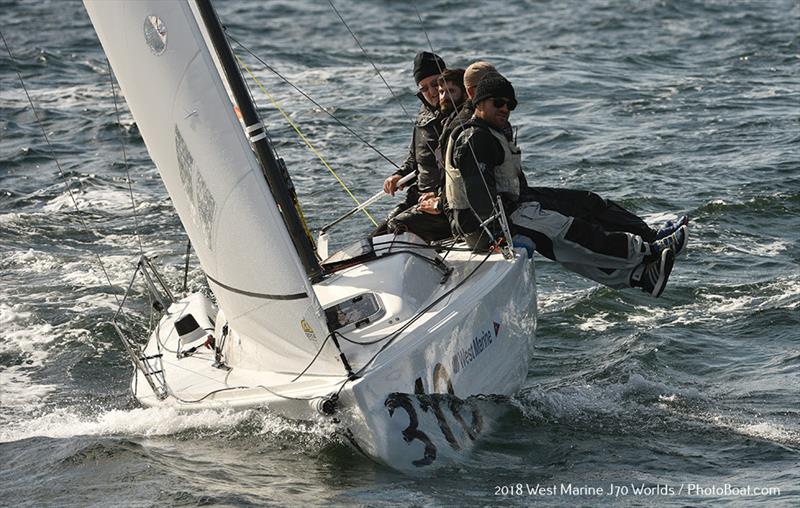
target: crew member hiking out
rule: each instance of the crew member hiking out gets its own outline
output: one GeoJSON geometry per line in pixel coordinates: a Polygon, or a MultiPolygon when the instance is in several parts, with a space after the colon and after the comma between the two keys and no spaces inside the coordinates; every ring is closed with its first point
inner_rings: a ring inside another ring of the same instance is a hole
{"type": "Polygon", "coordinates": [[[496,213],[496,197],[500,196],[511,225],[512,233],[527,236],[533,240],[539,253],[586,277],[613,288],[638,287],[657,298],[663,292],[677,255],[683,250],[687,239],[687,228],[684,224],[673,233],[660,240],[648,242],[639,235],[620,231],[610,231],[595,223],[548,208],[548,204],[532,200],[526,186],[520,182],[521,164],[521,151],[505,133],[510,113],[518,105],[512,84],[498,73],[488,73],[478,84],[473,101],[476,112],[470,121],[454,129],[445,156],[445,205],[453,230],[464,237],[472,248],[485,249],[491,246],[498,232],[496,222],[489,224],[489,232],[482,224],[496,213]]]}
{"type": "MultiPolygon", "coordinates": [[[[539,202],[544,208],[557,211],[568,216],[578,217],[586,221],[598,224],[607,231],[618,231],[632,233],[649,242],[663,238],[673,233],[680,227],[688,223],[688,217],[680,216],[674,221],[668,221],[659,229],[650,227],[642,218],[629,211],[615,201],[603,198],[594,192],[582,190],[536,186],[528,188],[524,175],[520,175],[520,181],[525,190],[526,200],[539,202]]],[[[458,116],[443,120],[443,132],[440,138],[440,145],[442,153],[446,152],[450,136],[454,128],[467,122],[473,115],[475,110],[473,102],[478,83],[488,72],[497,72],[495,67],[487,61],[476,61],[467,67],[464,78],[464,85],[468,99],[461,108],[458,116]]],[[[503,129],[508,139],[514,140],[514,129],[509,122],[503,129]]]]}

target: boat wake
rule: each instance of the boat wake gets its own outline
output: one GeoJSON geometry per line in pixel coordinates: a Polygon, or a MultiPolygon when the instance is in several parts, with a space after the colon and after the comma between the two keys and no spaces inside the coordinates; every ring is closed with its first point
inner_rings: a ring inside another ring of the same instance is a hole
{"type": "Polygon", "coordinates": [[[92,436],[97,437],[117,437],[129,439],[171,436],[186,439],[213,437],[217,439],[232,440],[254,437],[296,442],[304,446],[317,447],[339,441],[334,437],[336,427],[326,421],[302,422],[288,420],[262,410],[232,411],[203,410],[194,412],[179,411],[173,408],[150,408],[116,409],[93,414],[82,413],[72,408],[60,408],[51,412],[14,424],[4,426],[0,432],[0,442],[11,442],[40,437],[61,439],[92,436]]]}
{"type": "Polygon", "coordinates": [[[722,400],[719,396],[707,394],[693,387],[680,388],[649,380],[640,374],[633,374],[626,381],[618,383],[574,385],[554,388],[549,390],[526,389],[512,401],[525,419],[537,426],[556,426],[577,431],[601,432],[607,435],[636,435],[654,432],[658,434],[691,432],[718,435],[738,435],[761,440],[800,452],[800,428],[788,413],[764,415],[753,413],[735,402],[722,400]]]}
{"type": "MultiPolygon", "coordinates": [[[[134,440],[168,437],[180,440],[213,439],[224,442],[245,442],[255,439],[278,445],[285,444],[306,452],[318,452],[332,445],[345,445],[349,443],[348,431],[330,419],[319,418],[313,421],[290,420],[263,409],[232,411],[205,410],[188,412],[170,408],[148,408],[116,409],[87,413],[85,408],[67,407],[9,423],[0,429],[0,443],[10,443],[36,438],[66,439],[94,437],[134,440]]],[[[491,434],[498,421],[514,406],[507,397],[478,396],[463,400],[447,395],[396,394],[409,400],[419,416],[419,423],[441,455],[446,455],[451,463],[464,463],[469,461],[469,454],[484,436],[491,434]]],[[[406,444],[410,449],[417,445],[413,439],[406,444]]],[[[411,425],[403,417],[399,417],[403,426],[411,425]]],[[[423,467],[418,472],[423,473],[432,469],[423,467]]],[[[406,414],[401,410],[398,415],[406,414]]]]}

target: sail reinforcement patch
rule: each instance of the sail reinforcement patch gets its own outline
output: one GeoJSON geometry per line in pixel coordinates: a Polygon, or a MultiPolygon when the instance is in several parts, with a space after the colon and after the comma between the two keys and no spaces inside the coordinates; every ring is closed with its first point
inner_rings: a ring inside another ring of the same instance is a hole
{"type": "Polygon", "coordinates": [[[147,44],[155,56],[159,56],[166,50],[167,44],[167,31],[166,26],[160,18],[154,15],[149,15],[145,18],[144,25],[144,37],[147,44]]]}
{"type": "Polygon", "coordinates": [[[197,165],[180,131],[176,124],[175,129],[175,146],[180,178],[190,207],[191,215],[193,221],[203,234],[203,238],[207,247],[213,250],[211,241],[216,203],[214,198],[201,174],[198,170],[197,165]]]}

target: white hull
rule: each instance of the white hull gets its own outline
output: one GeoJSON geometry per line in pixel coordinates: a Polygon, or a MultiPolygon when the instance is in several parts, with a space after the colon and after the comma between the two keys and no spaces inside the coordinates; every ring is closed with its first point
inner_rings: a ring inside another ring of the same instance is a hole
{"type": "MultiPolygon", "coordinates": [[[[457,405],[406,394],[451,393],[462,399],[476,394],[514,394],[528,371],[528,345],[534,334],[536,301],[532,262],[524,254],[508,261],[499,254],[471,256],[468,252],[450,252],[445,263],[415,236],[383,237],[350,268],[339,270],[318,283],[322,276],[281,166],[274,154],[213,9],[208,1],[86,0],[86,7],[124,95],[222,311],[199,293],[174,303],[160,276],[155,278],[169,298],[156,298],[167,310],[143,351],[113,322],[138,371],[133,392],[144,405],[192,409],[265,407],[288,418],[311,419],[324,415],[339,422],[359,449],[394,468],[410,470],[441,464],[454,451],[465,449],[486,429],[470,408],[467,423],[457,405]],[[217,352],[202,347],[209,334],[215,341],[217,352]]],[[[151,262],[143,255],[139,267],[152,292],[160,291],[148,274],[151,262]]]]}
{"type": "MultiPolygon", "coordinates": [[[[380,339],[405,326],[403,332],[386,347],[386,340],[370,345],[355,345],[340,338],[341,348],[358,379],[348,381],[343,367],[341,376],[305,374],[294,382],[297,372],[269,372],[245,367],[257,356],[250,340],[231,331],[224,349],[228,370],[213,367],[214,352],[202,347],[190,356],[177,359],[178,338],[173,321],[190,312],[203,328],[210,328],[217,309],[203,296],[195,293],[172,305],[152,336],[144,352],[149,355],[161,353],[169,396],[159,401],[140,372],[134,379],[136,397],[145,405],[189,409],[264,407],[289,419],[310,420],[333,417],[356,447],[371,457],[393,468],[412,472],[444,464],[468,449],[489,427],[478,406],[460,401],[476,395],[512,395],[519,389],[527,374],[530,347],[536,326],[536,294],[533,263],[521,249],[511,261],[498,254],[491,255],[463,286],[458,285],[486,256],[452,251],[445,260],[454,271],[443,285],[441,272],[418,256],[406,252],[385,256],[343,270],[314,287],[324,308],[365,292],[374,292],[386,312],[366,326],[342,332],[350,341],[363,343],[380,339]],[[339,393],[334,414],[326,416],[320,406],[332,394],[339,393]],[[450,291],[449,295],[420,315],[431,303],[450,291]],[[426,397],[426,394],[449,394],[455,397],[426,397]]],[[[219,317],[214,335],[220,337],[223,318],[219,317]]],[[[205,334],[182,348],[203,343],[205,334]]],[[[427,249],[421,252],[432,258],[436,253],[427,249]]]]}

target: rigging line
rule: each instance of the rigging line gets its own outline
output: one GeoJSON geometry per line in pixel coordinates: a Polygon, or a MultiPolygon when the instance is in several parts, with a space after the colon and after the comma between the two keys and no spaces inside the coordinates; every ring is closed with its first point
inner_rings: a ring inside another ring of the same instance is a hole
{"type": "Polygon", "coordinates": [[[392,242],[384,241],[373,242],[373,246],[377,248],[386,245],[400,245],[407,249],[427,250],[456,251],[471,252],[472,249],[465,247],[455,247],[452,245],[446,246],[442,244],[422,244],[405,241],[396,241],[392,242]]]}
{"type": "Polygon", "coordinates": [[[475,268],[453,287],[420,311],[399,329],[383,338],[370,342],[375,343],[388,339],[380,348],[355,374],[356,377],[361,377],[366,370],[386,348],[394,342],[400,335],[403,332],[427,312],[454,292],[470,279],[481,267],[489,258],[494,253],[490,251],[486,255],[478,264],[475,268]]]}
{"type": "MultiPolygon", "coordinates": [[[[293,397],[279,393],[261,384],[257,385],[244,385],[231,387],[227,387],[211,391],[199,399],[189,400],[183,399],[177,396],[174,391],[170,388],[168,383],[164,383],[169,394],[177,400],[186,403],[197,403],[217,393],[226,391],[258,388],[262,389],[277,397],[289,400],[304,401],[309,401],[324,398],[324,396],[302,397],[293,397]]],[[[176,363],[171,363],[170,368],[182,370],[204,378],[213,382],[220,382],[217,378],[210,376],[180,365],[176,363]]],[[[154,330],[157,345],[161,348],[170,353],[177,353],[169,349],[162,342],[160,334],[160,326],[154,330]]],[[[225,383],[233,369],[226,374],[225,383]]]]}
{"type": "MultiPolygon", "coordinates": [[[[419,21],[422,30],[424,34],[430,50],[431,50],[431,53],[436,54],[433,47],[427,31],[421,17],[416,5],[416,2],[412,2],[419,21]]],[[[445,94],[449,99],[454,111],[458,108],[451,94],[447,90],[445,94]]],[[[441,66],[440,60],[436,59],[435,58],[435,62],[440,75],[444,72],[445,68],[441,66]]]]}
{"type": "Polygon", "coordinates": [[[188,293],[188,281],[189,265],[191,250],[191,238],[187,242],[185,257],[184,273],[183,284],[183,291],[188,293]]]}
{"type": "MultiPolygon", "coordinates": [[[[329,4],[347,29],[373,68],[390,92],[395,101],[396,101],[412,124],[416,129],[416,122],[403,105],[399,98],[383,76],[368,53],[342,16],[336,8],[332,0],[328,0],[329,4]]],[[[436,153],[436,147],[432,145],[429,141],[424,141],[433,155],[436,153]]],[[[420,175],[420,171],[417,162],[413,165],[416,166],[413,171],[420,175]]],[[[422,102],[427,105],[427,101],[423,96],[422,102]]],[[[437,132],[437,140],[439,134],[437,132]]]]}
{"type": "Polygon", "coordinates": [[[283,75],[267,63],[247,47],[243,45],[240,41],[226,32],[227,37],[238,45],[242,49],[253,57],[267,69],[293,88],[305,98],[316,106],[365,145],[371,149],[377,154],[396,168],[400,166],[392,160],[349,126],[342,121],[327,109],[310,96],[304,91],[289,80],[283,75]]]}
{"type": "MultiPolygon", "coordinates": [[[[303,397],[293,397],[281,394],[261,384],[257,385],[246,385],[223,388],[211,391],[200,398],[189,400],[180,398],[169,386],[165,380],[164,384],[166,389],[171,396],[177,400],[184,403],[199,403],[214,394],[227,391],[249,389],[259,388],[264,390],[277,397],[288,400],[305,401],[310,401],[323,398],[325,396],[303,397]]],[[[169,367],[186,371],[214,382],[219,382],[218,379],[188,368],[182,366],[176,363],[172,363],[169,367]]],[[[162,342],[160,335],[160,327],[155,329],[156,341],[160,351],[162,347],[166,351],[172,353],[177,353],[169,349],[162,342]]],[[[226,382],[229,375],[232,370],[226,376],[226,382]]],[[[337,394],[341,392],[342,386],[337,394]]],[[[138,383],[138,376],[135,377],[138,383]]],[[[347,382],[346,378],[343,385],[347,382]]]]}
{"type": "MultiPolygon", "coordinates": [[[[247,65],[242,61],[238,55],[235,56],[240,65],[247,71],[250,76],[268,98],[276,109],[280,112],[285,119],[293,128],[307,146],[318,158],[345,190],[350,197],[360,206],[360,201],[356,198],[337,174],[301,131],[297,125],[282,108],[256,77],[247,65]]],[[[365,208],[364,213],[377,228],[378,225],[375,220],[365,208]]]]}
{"type": "MultiPolygon", "coordinates": [[[[52,159],[55,163],[69,195],[77,214],[78,219],[87,234],[93,233],[89,230],[70,185],[68,179],[55,155],[53,148],[48,137],[45,129],[26,86],[17,62],[12,53],[2,32],[0,32],[0,38],[2,38],[3,42],[32,110],[37,124],[40,129],[45,140],[52,159]]],[[[119,303],[119,296],[113,292],[114,288],[104,264],[100,256],[95,252],[94,254],[117,303],[119,303]]]]}
{"type": "MultiPolygon", "coordinates": [[[[258,116],[259,121],[268,144],[271,148],[282,171],[285,172],[284,177],[289,188],[291,198],[301,222],[306,235],[311,245],[316,247],[315,243],[300,203],[297,197],[295,189],[290,177],[286,171],[285,163],[281,157],[276,146],[271,137],[270,132],[266,127],[261,120],[261,116],[257,112],[258,106],[250,86],[242,72],[241,66],[238,66],[238,70],[246,89],[249,98],[258,116]]],[[[233,54],[232,48],[231,53],[233,54]]]]}
{"type": "Polygon", "coordinates": [[[381,352],[403,332],[424,314],[454,292],[466,282],[494,252],[490,250],[482,261],[468,274],[464,278],[451,288],[446,291],[439,297],[425,308],[419,311],[413,316],[403,326],[381,338],[368,341],[361,342],[350,339],[340,333],[338,335],[351,344],[362,346],[373,345],[388,339],[388,341],[356,374],[357,378],[377,356],[381,352]]]}
{"type": "MultiPolygon", "coordinates": [[[[139,221],[132,187],[132,183],[129,168],[126,145],[124,137],[120,131],[120,139],[128,189],[132,207],[132,212],[134,220],[134,232],[137,237],[140,253],[143,257],[144,254],[143,243],[139,231],[139,221]]],[[[109,78],[114,104],[116,118],[119,128],[122,128],[121,117],[118,105],[116,90],[114,83],[114,76],[108,58],[106,60],[109,78]]]]}
{"type": "MultiPolygon", "coordinates": [[[[211,391],[199,399],[191,400],[186,400],[178,397],[165,380],[164,384],[169,393],[178,401],[186,403],[198,403],[212,395],[221,392],[233,390],[249,389],[260,388],[279,398],[298,401],[310,401],[324,398],[326,396],[300,397],[293,397],[279,393],[261,384],[257,385],[247,385],[223,388],[211,391]]],[[[211,381],[218,382],[216,378],[206,375],[174,363],[170,367],[190,372],[198,376],[203,377],[211,381]]],[[[170,353],[176,353],[176,351],[169,350],[162,342],[160,335],[160,326],[154,330],[157,345],[170,353]]],[[[304,375],[314,362],[325,344],[324,341],[317,354],[311,362],[297,377],[290,381],[291,384],[304,375]]],[[[337,396],[341,392],[349,378],[346,378],[337,392],[337,396]]],[[[232,367],[225,376],[225,384],[233,369],[232,367]]],[[[325,341],[332,335],[329,334],[325,341]]]]}
{"type": "MultiPolygon", "coordinates": [[[[472,143],[468,143],[469,148],[474,160],[480,176],[492,204],[493,214],[498,216],[499,212],[496,206],[492,195],[484,176],[480,169],[480,165],[477,159],[472,143]]],[[[421,28],[429,45],[431,52],[435,54],[435,52],[429,36],[416,4],[416,0],[411,0],[421,28]]],[[[463,132],[464,121],[462,120],[458,114],[455,118],[459,120],[459,126],[463,132]]],[[[481,221],[479,214],[474,209],[470,202],[470,208],[477,219],[481,221]]],[[[443,156],[446,156],[445,152],[447,147],[440,148],[443,152],[443,156]]],[[[451,100],[455,110],[455,105],[451,96],[451,100]]],[[[439,68],[440,74],[443,69],[439,68]]],[[[436,66],[439,67],[438,61],[436,66]]]]}
{"type": "Polygon", "coordinates": [[[211,396],[223,392],[238,390],[250,390],[258,388],[264,390],[273,395],[281,399],[299,401],[311,401],[324,398],[324,396],[304,397],[293,397],[281,394],[274,391],[263,385],[244,385],[240,386],[227,387],[214,390],[197,399],[184,399],[176,395],[175,392],[170,389],[170,395],[176,400],[185,404],[190,404],[199,403],[211,396]]]}
{"type": "Polygon", "coordinates": [[[363,53],[370,63],[377,74],[388,89],[394,99],[398,104],[412,123],[414,123],[413,117],[409,113],[403,105],[399,98],[383,76],[368,53],[342,16],[336,8],[332,0],[328,0],[330,6],[345,26],[363,53]]]}
{"type": "MultiPolygon", "coordinates": [[[[251,102],[256,111],[262,130],[266,137],[266,141],[271,148],[276,158],[276,160],[287,183],[293,204],[303,226],[304,231],[310,243],[314,247],[315,257],[320,258],[316,250],[317,245],[313,236],[301,204],[297,195],[295,187],[288,172],[284,159],[282,158],[276,145],[273,141],[270,131],[263,122],[261,115],[258,111],[258,104],[255,98],[252,87],[244,75],[243,70],[240,65],[238,70],[246,89],[251,102]]],[[[231,54],[235,54],[228,41],[231,54]]]]}
{"type": "Polygon", "coordinates": [[[317,359],[321,353],[325,345],[335,331],[328,334],[316,353],[312,359],[309,363],[295,378],[290,381],[290,383],[293,383],[302,377],[310,368],[317,359]]]}

